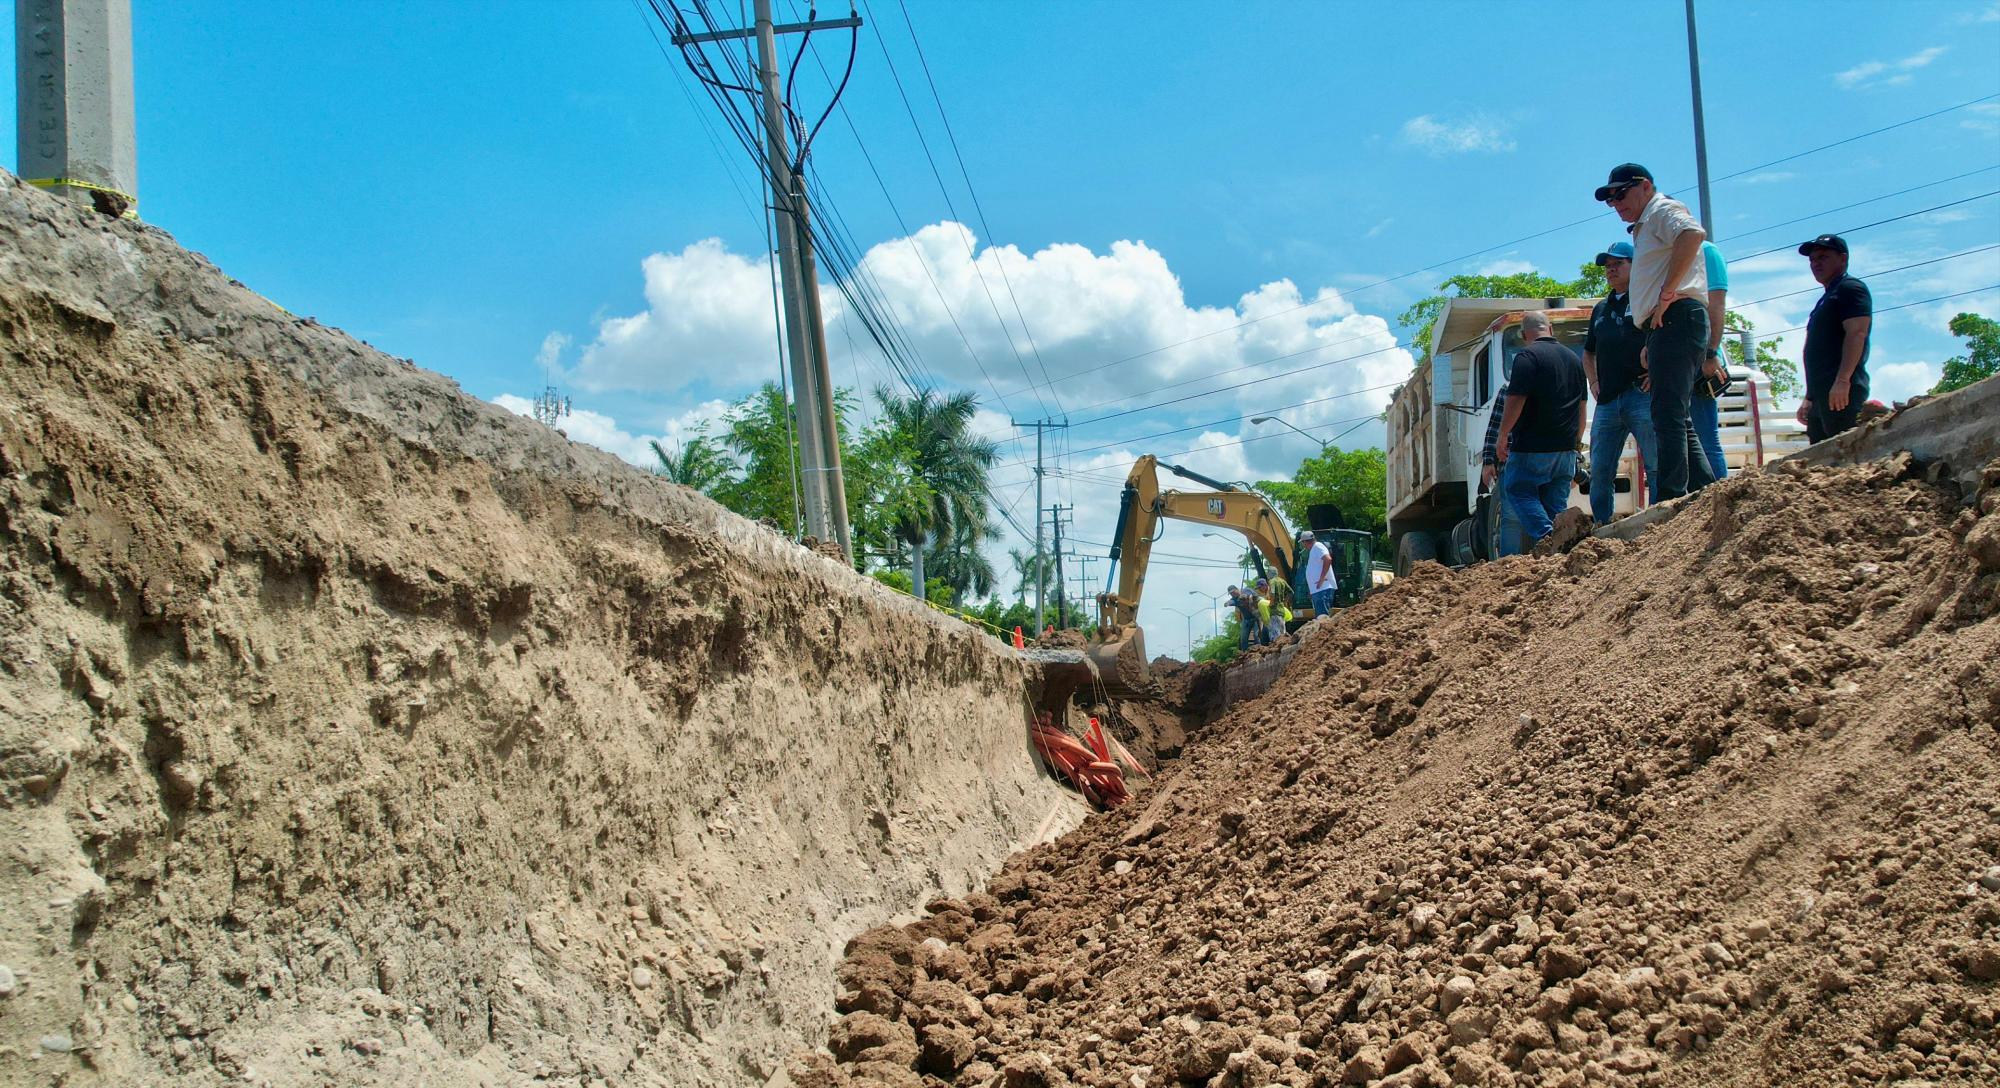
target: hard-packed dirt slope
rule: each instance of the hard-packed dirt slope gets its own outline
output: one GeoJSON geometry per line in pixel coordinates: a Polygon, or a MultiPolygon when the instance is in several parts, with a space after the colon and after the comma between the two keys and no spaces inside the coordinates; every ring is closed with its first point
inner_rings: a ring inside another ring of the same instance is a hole
{"type": "Polygon", "coordinates": [[[1433,565],[1313,629],[1277,687],[1206,728],[1152,796],[1014,858],[982,894],[937,900],[923,921],[858,937],[840,971],[846,1017],[829,1034],[832,1054],[791,1063],[799,1085],[1398,1085],[1988,1085],[2000,1082],[2000,618],[2000,462],[1973,509],[1903,459],[1844,469],[1786,469],[1729,480],[1632,545],[1590,540],[1565,557],[1513,560],[1454,573],[1433,565]]]}
{"type": "Polygon", "coordinates": [[[1070,805],[1030,765],[1024,668],[1009,650],[702,500],[460,393],[446,381],[275,309],[153,230],[96,216],[0,178],[0,1085],[757,1084],[829,1017],[843,938],[982,877],[1070,805]]]}

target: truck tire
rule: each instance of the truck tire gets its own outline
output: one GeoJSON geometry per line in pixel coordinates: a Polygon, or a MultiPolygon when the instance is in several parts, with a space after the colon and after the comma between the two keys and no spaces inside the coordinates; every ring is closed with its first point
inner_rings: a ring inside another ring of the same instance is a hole
{"type": "Polygon", "coordinates": [[[1481,560],[1476,548],[1477,523],[1471,517],[1457,522],[1445,537],[1447,545],[1445,558],[1451,566],[1463,568],[1481,560]]]}
{"type": "Polygon", "coordinates": [[[1407,531],[1397,542],[1394,566],[1397,577],[1407,577],[1417,563],[1424,561],[1435,561],[1437,557],[1436,545],[1430,533],[1418,530],[1407,531]]]}

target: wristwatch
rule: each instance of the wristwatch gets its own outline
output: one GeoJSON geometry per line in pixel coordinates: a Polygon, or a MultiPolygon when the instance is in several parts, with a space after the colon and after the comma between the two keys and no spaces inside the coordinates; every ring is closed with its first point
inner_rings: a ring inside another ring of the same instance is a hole
{"type": "Polygon", "coordinates": [[[1705,350],[1705,356],[1708,358],[1719,358],[1719,353],[1716,348],[1709,348],[1705,350]]]}

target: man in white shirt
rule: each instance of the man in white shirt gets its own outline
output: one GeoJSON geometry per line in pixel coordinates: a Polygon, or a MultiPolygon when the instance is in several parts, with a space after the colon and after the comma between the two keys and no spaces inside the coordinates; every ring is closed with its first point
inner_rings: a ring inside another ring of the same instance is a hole
{"type": "Polygon", "coordinates": [[[1690,400],[1709,340],[1708,287],[1700,249],[1707,236],[1686,206],[1658,192],[1648,169],[1629,162],[1612,169],[1607,184],[1596,189],[1596,198],[1612,207],[1631,227],[1634,250],[1629,290],[1631,319],[1646,334],[1647,376],[1655,435],[1659,498],[1665,500],[1689,493],[1690,400]]]}
{"type": "Polygon", "coordinates": [[[1314,614],[1318,616],[1329,614],[1332,609],[1337,580],[1333,570],[1330,552],[1326,544],[1318,540],[1313,532],[1308,531],[1300,537],[1302,542],[1310,545],[1306,564],[1307,582],[1314,614]]]}

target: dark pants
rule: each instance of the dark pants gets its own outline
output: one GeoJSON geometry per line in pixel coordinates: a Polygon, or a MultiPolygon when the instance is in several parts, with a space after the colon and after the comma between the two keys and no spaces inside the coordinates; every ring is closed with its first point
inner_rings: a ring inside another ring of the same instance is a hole
{"type": "Polygon", "coordinates": [[[1650,376],[1651,408],[1657,452],[1658,499],[1664,500],[1688,494],[1692,475],[1698,487],[1714,480],[1690,423],[1691,394],[1706,350],[1709,322],[1705,305],[1693,299],[1679,299],[1667,307],[1662,325],[1647,330],[1648,372],[1650,376]]]}
{"type": "Polygon", "coordinates": [[[1856,425],[1859,409],[1866,399],[1866,389],[1852,391],[1847,409],[1836,412],[1825,407],[1827,395],[1823,393],[1810,399],[1806,423],[1809,442],[1816,443],[1849,430],[1856,425]]]}

